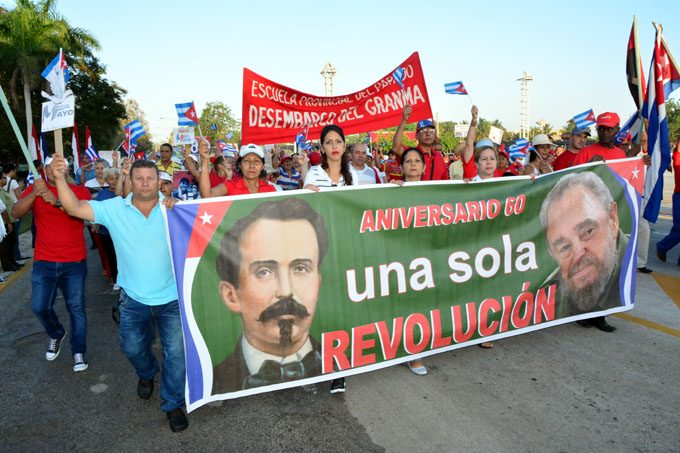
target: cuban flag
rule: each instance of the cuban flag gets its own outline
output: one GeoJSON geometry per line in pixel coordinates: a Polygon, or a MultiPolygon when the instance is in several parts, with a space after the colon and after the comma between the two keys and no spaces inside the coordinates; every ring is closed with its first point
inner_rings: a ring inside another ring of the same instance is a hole
{"type": "Polygon", "coordinates": [[[75,173],[80,166],[80,160],[79,145],[76,122],[74,122],[72,134],[72,142],[71,140],[74,169],[75,173]]]}
{"type": "Polygon", "coordinates": [[[371,132],[368,132],[366,136],[365,141],[367,146],[370,146],[371,140],[371,132]]]}
{"type": "Polygon", "coordinates": [[[309,125],[306,125],[306,127],[298,133],[295,137],[295,142],[298,148],[301,149],[307,149],[308,145],[307,141],[307,137],[309,128],[309,125]]]}
{"type": "Polygon", "coordinates": [[[29,172],[27,178],[26,177],[26,182],[27,186],[33,185],[34,181],[34,177],[33,172],[29,172]]]}
{"type": "Polygon", "coordinates": [[[186,103],[175,104],[176,109],[178,117],[178,126],[194,126],[198,125],[198,118],[194,104],[193,100],[192,102],[186,103]]]}
{"type": "Polygon", "coordinates": [[[234,132],[232,131],[231,130],[228,134],[224,135],[224,136],[227,141],[231,139],[233,136],[234,132]]]}
{"type": "MultiPolygon", "coordinates": [[[[97,152],[92,143],[91,137],[90,135],[89,126],[86,126],[86,145],[85,154],[87,155],[91,162],[93,162],[98,159],[100,158],[100,157],[97,152]]],[[[74,157],[75,159],[75,154],[74,157]]]]}
{"type": "Polygon", "coordinates": [[[530,148],[530,142],[524,138],[520,138],[513,143],[508,149],[508,153],[511,160],[520,160],[524,158],[527,154],[530,148]]]}
{"type": "Polygon", "coordinates": [[[146,134],[146,133],[141,122],[138,119],[133,121],[124,127],[126,134],[129,143],[136,143],[140,137],[146,134]]]}
{"type": "Polygon", "coordinates": [[[661,35],[661,31],[657,28],[657,32],[649,75],[647,93],[642,112],[643,117],[649,120],[648,139],[648,154],[651,159],[651,165],[647,171],[643,199],[643,218],[653,223],[657,221],[663,194],[663,176],[671,161],[669,134],[665,102],[668,95],[680,85],[680,71],[661,35]]]}
{"type": "Polygon", "coordinates": [[[630,133],[632,143],[640,143],[640,131],[644,129],[642,129],[643,122],[640,113],[636,111],[630,117],[626,122],[621,128],[616,138],[615,143],[617,145],[621,144],[630,133]]]}
{"type": "Polygon", "coordinates": [[[216,143],[217,148],[219,149],[222,154],[223,154],[227,147],[227,143],[225,141],[221,140],[217,140],[216,143]]]}
{"type": "Polygon", "coordinates": [[[213,123],[211,126],[211,130],[214,131],[218,130],[217,129],[217,125],[213,123]]]}
{"type": "Polygon", "coordinates": [[[575,126],[579,129],[583,129],[588,127],[596,123],[596,118],[594,114],[593,109],[590,109],[573,117],[574,123],[575,121],[575,126]]]}
{"type": "Polygon", "coordinates": [[[404,69],[400,67],[393,72],[393,77],[394,79],[401,88],[402,90],[406,90],[405,89],[403,81],[404,73],[404,69]]]}
{"type": "Polygon", "coordinates": [[[61,98],[66,90],[65,84],[69,81],[69,70],[62,49],[60,49],[58,54],[48,65],[41,74],[42,77],[49,81],[51,87],[54,95],[61,98]]]}
{"type": "Polygon", "coordinates": [[[445,89],[445,92],[449,94],[460,95],[467,95],[468,93],[465,88],[461,80],[456,82],[448,83],[444,85],[445,89]]]}
{"type": "Polygon", "coordinates": [[[227,152],[236,153],[238,153],[238,151],[234,145],[228,143],[226,149],[227,152]]]}
{"type": "Polygon", "coordinates": [[[31,140],[29,144],[29,149],[32,160],[39,159],[42,163],[43,158],[40,152],[40,147],[35,126],[35,124],[32,124],[32,136],[31,140]]]}
{"type": "Polygon", "coordinates": [[[48,157],[46,140],[44,132],[41,132],[41,136],[40,145],[38,149],[41,157],[41,162],[45,163],[48,157]]]}

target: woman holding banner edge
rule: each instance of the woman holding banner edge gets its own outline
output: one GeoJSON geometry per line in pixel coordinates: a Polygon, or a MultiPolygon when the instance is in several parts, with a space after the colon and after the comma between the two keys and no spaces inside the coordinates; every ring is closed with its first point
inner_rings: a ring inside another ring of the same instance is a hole
{"type": "MultiPolygon", "coordinates": [[[[303,188],[319,192],[322,187],[323,189],[342,186],[353,185],[352,175],[349,170],[349,158],[347,153],[345,153],[345,138],[343,130],[337,125],[331,124],[326,126],[321,130],[320,139],[322,160],[320,165],[313,166],[306,172],[303,188]]],[[[346,388],[345,377],[332,379],[330,393],[344,393],[346,388]]],[[[306,158],[305,154],[302,159],[306,158]]]]}

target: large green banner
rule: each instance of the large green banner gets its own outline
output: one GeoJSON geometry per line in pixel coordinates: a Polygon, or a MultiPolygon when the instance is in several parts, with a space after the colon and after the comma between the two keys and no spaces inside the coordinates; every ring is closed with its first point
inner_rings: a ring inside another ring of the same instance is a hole
{"type": "Polygon", "coordinates": [[[640,158],[588,165],[539,177],[500,178],[473,184],[449,181],[334,189],[321,192],[300,191],[186,201],[165,212],[172,257],[181,305],[187,364],[187,406],[190,411],[208,402],[291,387],[378,369],[442,352],[573,321],[632,309],[635,287],[637,228],[644,169],[640,158]]]}

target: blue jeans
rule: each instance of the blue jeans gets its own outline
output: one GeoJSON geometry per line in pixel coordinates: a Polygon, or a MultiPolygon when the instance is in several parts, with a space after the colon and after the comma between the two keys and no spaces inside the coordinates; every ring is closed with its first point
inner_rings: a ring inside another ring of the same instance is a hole
{"type": "Polygon", "coordinates": [[[45,329],[48,336],[53,339],[59,339],[65,332],[64,326],[60,323],[54,310],[54,305],[57,294],[57,288],[61,289],[70,318],[70,325],[71,329],[70,342],[72,354],[86,353],[86,336],[87,330],[84,289],[87,272],[87,264],[85,260],[78,262],[64,262],[34,261],[31,279],[32,287],[32,310],[45,329]]]}
{"type": "MultiPolygon", "coordinates": [[[[672,214],[673,222],[671,230],[667,236],[657,243],[658,250],[665,253],[680,243],[680,193],[673,193],[672,198],[672,214]]],[[[680,255],[677,262],[680,264],[680,255]]]]}
{"type": "Polygon", "coordinates": [[[185,365],[184,346],[178,300],[161,305],[152,306],[143,304],[133,299],[122,289],[120,295],[120,322],[119,335],[121,349],[125,354],[140,378],[147,380],[152,380],[159,370],[159,364],[151,348],[157,326],[159,330],[163,353],[163,365],[161,395],[162,401],[160,409],[164,412],[183,407],[185,403],[185,365]]]}

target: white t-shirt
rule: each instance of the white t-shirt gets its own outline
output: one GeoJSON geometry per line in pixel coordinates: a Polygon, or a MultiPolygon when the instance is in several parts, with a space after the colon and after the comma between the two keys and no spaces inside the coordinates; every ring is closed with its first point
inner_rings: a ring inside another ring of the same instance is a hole
{"type": "Polygon", "coordinates": [[[16,179],[12,178],[10,180],[9,176],[7,179],[8,181],[4,187],[2,188],[5,190],[9,193],[10,197],[15,204],[18,200],[18,198],[15,193],[15,189],[19,188],[20,187],[16,179]]]}
{"type": "Polygon", "coordinates": [[[382,181],[376,181],[376,171],[371,167],[365,164],[363,170],[358,170],[350,164],[349,169],[352,175],[353,179],[353,185],[376,184],[382,181]]]}
{"type": "Polygon", "coordinates": [[[344,186],[345,182],[342,174],[338,183],[336,184],[329,176],[324,169],[320,165],[316,165],[311,167],[308,171],[305,178],[304,182],[303,187],[309,184],[315,185],[316,187],[323,188],[327,188],[340,186],[344,186]]]}

